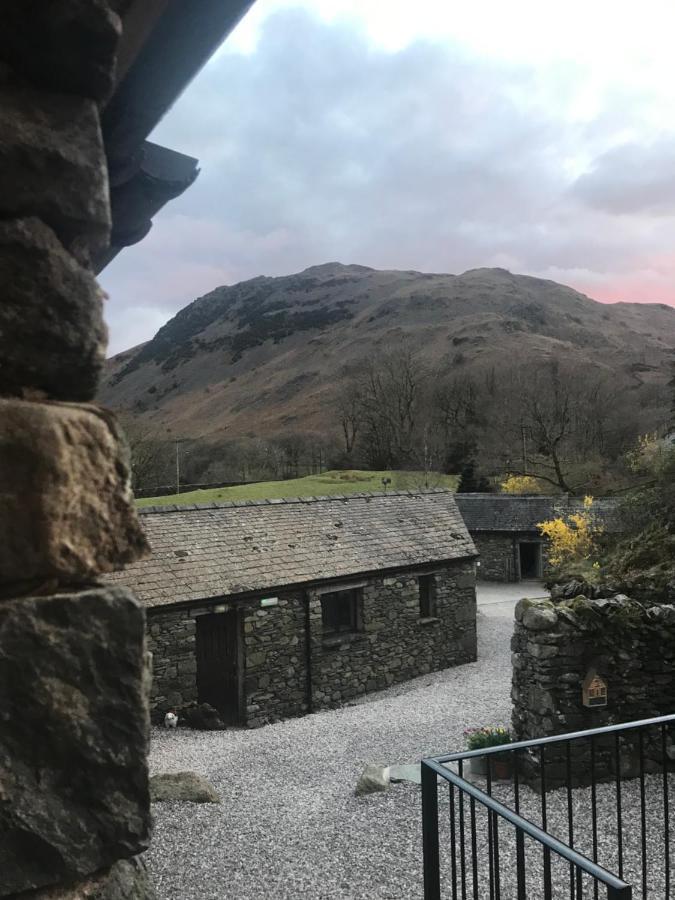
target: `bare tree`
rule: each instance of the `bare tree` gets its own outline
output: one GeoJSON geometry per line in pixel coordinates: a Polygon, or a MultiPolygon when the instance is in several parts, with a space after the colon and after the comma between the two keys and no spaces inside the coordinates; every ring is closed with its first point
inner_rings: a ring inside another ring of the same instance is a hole
{"type": "Polygon", "coordinates": [[[582,368],[552,359],[503,370],[494,399],[487,398],[485,448],[495,472],[531,476],[571,493],[587,488],[612,458],[620,455],[636,428],[636,419],[631,414],[620,385],[612,384],[600,370],[590,367],[582,368]]]}
{"type": "Polygon", "coordinates": [[[348,458],[352,457],[361,425],[362,407],[361,386],[359,382],[358,374],[347,374],[339,386],[336,405],[344,444],[344,451],[348,458]]]}
{"type": "Polygon", "coordinates": [[[355,385],[352,389],[352,397],[356,405],[356,417],[361,434],[361,443],[366,461],[374,468],[386,469],[400,467],[410,463],[414,456],[416,429],[419,423],[422,395],[426,385],[427,372],[405,343],[398,348],[376,356],[364,362],[359,371],[354,374],[355,385]]]}
{"type": "Polygon", "coordinates": [[[160,438],[155,430],[130,416],[122,414],[119,418],[130,449],[132,480],[132,487],[134,491],[143,490],[151,490],[168,483],[172,473],[172,444],[165,439],[160,438]]]}

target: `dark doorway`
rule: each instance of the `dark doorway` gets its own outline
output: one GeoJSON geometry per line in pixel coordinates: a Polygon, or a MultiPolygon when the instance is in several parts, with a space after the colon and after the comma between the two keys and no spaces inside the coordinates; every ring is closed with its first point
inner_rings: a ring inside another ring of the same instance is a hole
{"type": "Polygon", "coordinates": [[[536,542],[520,542],[519,547],[520,579],[536,579],[542,577],[541,556],[541,544],[536,542]]]}
{"type": "Polygon", "coordinates": [[[236,724],[239,720],[240,673],[239,656],[240,649],[238,617],[234,611],[221,614],[203,615],[196,618],[197,627],[196,640],[197,682],[198,699],[200,703],[208,703],[220,712],[223,720],[229,724],[236,724]]]}

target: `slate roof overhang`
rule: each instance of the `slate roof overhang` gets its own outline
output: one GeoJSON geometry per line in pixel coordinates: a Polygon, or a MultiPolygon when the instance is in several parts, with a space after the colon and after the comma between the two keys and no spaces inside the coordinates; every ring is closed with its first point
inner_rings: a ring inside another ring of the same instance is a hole
{"type": "Polygon", "coordinates": [[[146,607],[182,605],[200,601],[329,581],[348,580],[371,573],[408,569],[476,557],[476,550],[459,513],[452,492],[431,490],[418,493],[408,492],[260,501],[251,501],[241,504],[208,504],[191,507],[160,507],[141,509],[141,521],[153,549],[150,557],[130,565],[125,571],[109,576],[109,580],[128,585],[146,607]]]}
{"type": "Polygon", "coordinates": [[[153,216],[171,199],[183,192],[198,176],[197,160],[148,142],[148,136],[185,88],[251,6],[255,0],[132,0],[121,5],[123,32],[118,55],[117,84],[102,113],[102,129],[109,169],[113,223],[111,247],[94,262],[99,273],[123,247],[141,240],[151,228],[153,216]]]}

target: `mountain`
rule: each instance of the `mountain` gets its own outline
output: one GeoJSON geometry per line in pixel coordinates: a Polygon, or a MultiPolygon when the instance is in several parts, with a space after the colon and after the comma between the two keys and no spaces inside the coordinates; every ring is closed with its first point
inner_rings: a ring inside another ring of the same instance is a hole
{"type": "Polygon", "coordinates": [[[556,282],[511,273],[502,269],[474,269],[459,275],[377,270],[363,266],[328,263],[286,277],[259,277],[231,286],[221,286],[186,306],[149,341],[110,359],[99,400],[114,409],[125,410],[161,431],[190,437],[263,435],[334,428],[334,392],[346,365],[398,344],[402,338],[430,363],[459,373],[537,357],[556,357],[601,367],[636,384],[664,383],[675,346],[675,309],[662,304],[601,303],[556,282]]]}

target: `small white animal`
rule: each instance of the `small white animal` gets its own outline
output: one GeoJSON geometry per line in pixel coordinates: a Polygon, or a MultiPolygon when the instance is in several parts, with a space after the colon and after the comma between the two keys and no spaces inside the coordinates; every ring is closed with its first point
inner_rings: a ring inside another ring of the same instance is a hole
{"type": "Polygon", "coordinates": [[[166,713],[164,720],[164,724],[165,728],[176,728],[178,723],[178,717],[172,710],[166,713]]]}

